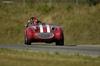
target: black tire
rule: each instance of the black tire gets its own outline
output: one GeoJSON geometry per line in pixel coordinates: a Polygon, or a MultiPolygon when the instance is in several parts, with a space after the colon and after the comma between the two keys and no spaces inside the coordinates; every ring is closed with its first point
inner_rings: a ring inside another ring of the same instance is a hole
{"type": "Polygon", "coordinates": [[[62,33],[62,39],[58,41],[56,41],[56,46],[64,46],[64,37],[62,33]]]}
{"type": "Polygon", "coordinates": [[[31,45],[31,41],[27,39],[29,38],[25,37],[25,45],[31,45]]]}

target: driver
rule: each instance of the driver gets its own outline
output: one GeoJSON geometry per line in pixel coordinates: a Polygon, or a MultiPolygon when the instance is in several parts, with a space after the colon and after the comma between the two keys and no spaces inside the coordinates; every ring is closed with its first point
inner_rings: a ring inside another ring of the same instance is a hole
{"type": "Polygon", "coordinates": [[[42,22],[40,21],[35,17],[31,17],[28,21],[27,23],[27,27],[30,25],[36,25],[42,22]]]}

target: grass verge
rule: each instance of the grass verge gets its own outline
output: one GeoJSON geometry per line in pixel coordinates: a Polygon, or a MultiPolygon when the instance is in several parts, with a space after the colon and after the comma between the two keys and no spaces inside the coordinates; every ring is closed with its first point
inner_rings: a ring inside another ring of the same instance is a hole
{"type": "Polygon", "coordinates": [[[8,49],[0,49],[0,66],[100,66],[100,57],[93,58],[88,56],[74,55],[66,55],[58,53],[53,53],[39,52],[34,52],[31,50],[16,50],[12,49],[14,50],[8,49]]]}

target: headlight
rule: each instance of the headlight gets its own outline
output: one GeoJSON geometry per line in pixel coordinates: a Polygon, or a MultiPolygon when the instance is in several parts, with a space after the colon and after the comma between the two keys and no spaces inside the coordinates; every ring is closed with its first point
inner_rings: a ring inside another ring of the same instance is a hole
{"type": "Polygon", "coordinates": [[[56,28],[57,27],[52,26],[51,29],[52,30],[54,31],[56,28]]]}

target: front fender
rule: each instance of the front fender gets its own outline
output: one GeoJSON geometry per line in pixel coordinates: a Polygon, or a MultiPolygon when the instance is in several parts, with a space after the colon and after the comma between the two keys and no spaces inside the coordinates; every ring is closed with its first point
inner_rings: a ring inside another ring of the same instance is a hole
{"type": "Polygon", "coordinates": [[[63,38],[63,32],[61,28],[59,27],[57,27],[54,32],[54,35],[55,39],[60,40],[63,38]]]}

